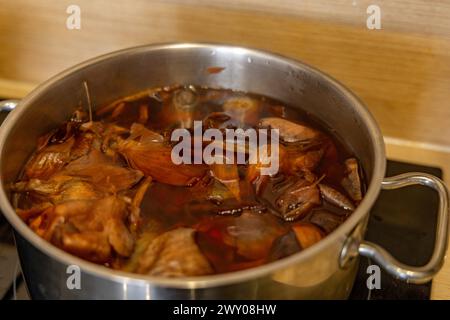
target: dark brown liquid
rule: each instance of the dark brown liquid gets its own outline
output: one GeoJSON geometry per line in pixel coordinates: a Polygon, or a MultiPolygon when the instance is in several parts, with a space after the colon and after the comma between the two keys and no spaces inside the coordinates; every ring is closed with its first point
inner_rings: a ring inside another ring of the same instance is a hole
{"type": "MultiPolygon", "coordinates": [[[[288,186],[299,177],[281,173],[264,181],[264,190],[260,193],[256,192],[255,182],[245,180],[249,165],[238,165],[239,180],[241,199],[230,197],[221,198],[214,195],[226,192],[226,188],[209,174],[194,182],[192,186],[176,186],[154,181],[145,194],[141,207],[142,220],[138,229],[136,247],[145,246],[147,240],[165,232],[181,227],[188,227],[197,230],[195,240],[200,250],[206,257],[216,273],[228,272],[256,266],[278,259],[303,249],[292,230],[293,226],[308,222],[317,227],[322,235],[326,235],[344,222],[351,212],[322,200],[320,204],[313,206],[307,214],[294,221],[285,221],[276,214],[276,206],[284,183],[288,186]]],[[[223,104],[232,97],[249,97],[257,101],[260,107],[256,120],[268,117],[281,117],[320,131],[326,139],[321,141],[317,146],[312,145],[309,150],[325,150],[318,164],[313,170],[316,179],[321,178],[320,182],[332,187],[343,195],[347,194],[341,183],[346,174],[344,161],[352,156],[344,144],[305,112],[285,105],[281,102],[262,96],[233,91],[196,87],[194,90],[197,101],[195,109],[190,115],[192,120],[204,120],[213,113],[223,113],[223,104]],[[331,146],[324,149],[324,143],[331,146]]],[[[98,117],[95,121],[113,122],[117,125],[129,129],[141,116],[142,105],[148,109],[148,118],[143,123],[148,129],[161,133],[167,138],[173,129],[179,126],[179,115],[173,103],[173,97],[179,88],[169,88],[150,95],[145,95],[133,101],[125,101],[124,112],[113,118],[114,108],[98,117]]],[[[231,117],[227,118],[222,116],[211,117],[203,123],[204,127],[217,126],[223,128],[254,127],[258,124],[245,124],[231,117]]],[[[112,266],[125,269],[130,260],[126,258],[119,258],[112,266]]],[[[30,197],[24,197],[21,207],[29,207],[30,197]]],[[[283,147],[289,150],[297,147],[285,143],[283,147]]],[[[131,259],[140,259],[134,255],[131,259]]]]}
{"type": "MultiPolygon", "coordinates": [[[[205,195],[206,188],[199,186],[192,188],[178,187],[156,182],[146,194],[142,207],[145,222],[141,232],[145,233],[148,225],[153,232],[156,224],[160,233],[180,227],[192,227],[196,229],[202,229],[197,234],[197,242],[203,253],[207,255],[217,272],[227,272],[246,268],[262,264],[270,260],[267,256],[255,259],[250,259],[240,256],[232,246],[224,244],[221,233],[226,229],[234,226],[233,222],[239,217],[240,212],[247,208],[262,216],[261,220],[268,223],[261,225],[261,229],[252,230],[258,234],[264,232],[270,227],[269,223],[276,224],[282,234],[287,233],[292,223],[274,219],[254,194],[252,185],[241,181],[242,188],[247,190],[241,204],[233,199],[219,205],[208,199],[205,195]]],[[[310,116],[301,110],[288,107],[278,101],[257,95],[245,94],[262,102],[260,118],[281,116],[285,118],[320,130],[324,132],[329,132],[310,116]]],[[[197,92],[202,103],[195,114],[194,120],[203,120],[209,113],[222,111],[222,105],[228,98],[243,96],[243,93],[226,90],[220,90],[201,88],[196,88],[197,92]]],[[[318,175],[327,174],[323,180],[345,194],[340,182],[344,174],[343,161],[351,155],[337,137],[329,135],[336,146],[338,161],[330,161],[324,160],[317,169],[318,175]]],[[[156,118],[150,119],[146,126],[155,130],[163,130],[174,125],[162,111],[163,104],[151,98],[145,98],[129,104],[131,111],[127,118],[120,121],[121,125],[130,126],[137,117],[139,105],[146,104],[151,106],[152,110],[159,110],[156,118]]],[[[325,202],[320,206],[316,206],[303,220],[308,222],[316,212],[327,211],[336,215],[336,221],[344,222],[350,212],[325,202]]],[[[228,127],[239,127],[239,123],[228,120],[228,127]]],[[[270,242],[261,241],[261,245],[271,246],[270,242]]],[[[213,178],[208,185],[214,184],[213,178]]],[[[248,229],[253,229],[249,224],[248,229]]]]}

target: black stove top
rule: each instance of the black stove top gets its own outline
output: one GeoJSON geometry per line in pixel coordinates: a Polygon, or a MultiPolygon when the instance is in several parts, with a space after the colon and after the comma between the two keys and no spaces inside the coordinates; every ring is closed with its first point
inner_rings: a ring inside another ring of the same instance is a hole
{"type": "MultiPolygon", "coordinates": [[[[401,261],[413,265],[423,265],[430,258],[434,245],[434,237],[438,204],[437,196],[431,189],[420,186],[415,186],[391,191],[382,191],[371,213],[366,236],[367,240],[380,244],[401,261]]],[[[366,283],[368,277],[367,266],[374,263],[363,257],[360,261],[358,275],[350,299],[430,299],[431,282],[423,285],[406,284],[391,277],[381,270],[381,289],[368,290],[366,283]]],[[[0,298],[5,299],[29,299],[20,269],[11,230],[4,217],[0,214],[0,298]]],[[[413,171],[426,172],[442,178],[442,171],[437,168],[423,166],[393,161],[388,161],[386,176],[413,171]]]]}
{"type": "MultiPolygon", "coordinates": [[[[414,186],[396,190],[382,191],[371,212],[365,239],[381,245],[401,262],[416,266],[424,265],[430,258],[433,252],[438,206],[438,196],[432,189],[422,186],[414,186]]],[[[431,291],[431,281],[422,285],[407,284],[399,280],[393,278],[381,269],[381,289],[368,290],[366,283],[368,275],[366,271],[368,265],[373,264],[369,259],[363,258],[360,262],[358,274],[350,299],[429,299],[431,291]]],[[[386,177],[412,171],[428,173],[442,178],[442,169],[394,161],[388,161],[387,166],[386,177]]]]}

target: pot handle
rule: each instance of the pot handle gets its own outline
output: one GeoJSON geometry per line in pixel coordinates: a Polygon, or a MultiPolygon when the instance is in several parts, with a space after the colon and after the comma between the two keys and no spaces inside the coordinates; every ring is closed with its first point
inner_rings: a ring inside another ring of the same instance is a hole
{"type": "Polygon", "coordinates": [[[341,253],[341,266],[343,266],[359,254],[360,255],[372,259],[393,276],[409,283],[420,284],[430,281],[435,274],[439,271],[443,264],[447,248],[449,221],[449,194],[444,182],[440,179],[432,175],[424,173],[416,173],[412,172],[386,178],[382,183],[382,189],[387,190],[391,190],[413,185],[423,185],[435,189],[439,197],[439,205],[436,230],[434,249],[433,253],[429,261],[423,266],[417,267],[404,264],[400,262],[396,259],[383,248],[376,244],[368,241],[359,242],[352,237],[348,238],[341,253]]]}
{"type": "Polygon", "coordinates": [[[0,101],[0,112],[9,112],[11,111],[19,104],[20,100],[10,99],[11,100],[6,100],[0,101]]]}

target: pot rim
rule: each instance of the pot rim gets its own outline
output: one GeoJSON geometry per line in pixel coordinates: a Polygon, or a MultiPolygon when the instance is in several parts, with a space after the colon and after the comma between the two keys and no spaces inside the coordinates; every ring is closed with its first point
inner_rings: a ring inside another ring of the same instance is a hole
{"type": "Polygon", "coordinates": [[[67,76],[89,66],[118,56],[150,51],[169,50],[188,48],[193,49],[225,50],[236,51],[249,56],[259,56],[269,60],[277,60],[289,63],[293,67],[305,70],[319,77],[330,84],[345,95],[347,100],[354,106],[356,112],[363,120],[370,134],[371,142],[374,152],[374,164],[372,176],[366,193],[362,201],[357,208],[343,224],[318,243],[300,252],[279,260],[253,268],[228,273],[196,277],[168,278],[151,276],[110,269],[77,257],[64,251],[43,239],[31,230],[26,223],[22,221],[16,213],[8,197],[3,182],[0,188],[0,207],[8,221],[19,234],[35,247],[47,255],[66,265],[78,265],[82,271],[101,278],[124,284],[149,285],[155,285],[172,288],[188,289],[216,287],[256,279],[307,259],[339,241],[341,237],[346,237],[369,212],[380,191],[386,164],[384,140],[380,130],[375,120],[362,101],[343,85],[330,76],[309,65],[282,55],[265,51],[237,46],[215,43],[164,43],[160,44],[149,44],[124,49],[105,54],[82,62],[59,73],[41,84],[20,101],[19,105],[8,115],[1,127],[0,134],[0,171],[3,165],[4,147],[16,122],[37,97],[44,92],[55,83],[62,80],[67,76]]]}

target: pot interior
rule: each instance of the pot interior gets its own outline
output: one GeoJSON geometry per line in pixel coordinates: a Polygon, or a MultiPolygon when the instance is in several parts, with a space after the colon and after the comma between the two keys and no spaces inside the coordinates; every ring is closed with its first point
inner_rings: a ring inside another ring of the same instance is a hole
{"type": "Polygon", "coordinates": [[[241,48],[216,45],[189,45],[150,46],[131,49],[94,59],[61,74],[41,86],[24,100],[11,117],[14,122],[8,131],[1,157],[2,182],[4,187],[16,179],[25,162],[34,149],[37,137],[67,120],[78,105],[87,106],[83,81],[87,81],[94,109],[114,100],[149,88],[175,84],[190,84],[239,90],[268,96],[281,101],[291,106],[303,109],[332,131],[361,161],[368,185],[373,175],[377,145],[379,148],[381,136],[371,117],[358,100],[340,85],[312,68],[279,56],[241,48]],[[225,69],[218,73],[207,73],[208,67],[220,67],[225,69]]]}

